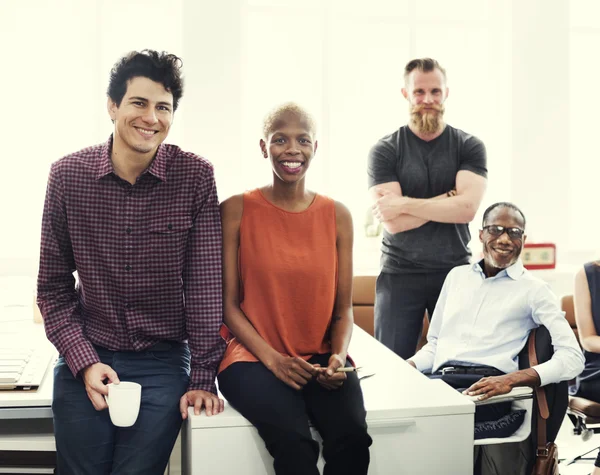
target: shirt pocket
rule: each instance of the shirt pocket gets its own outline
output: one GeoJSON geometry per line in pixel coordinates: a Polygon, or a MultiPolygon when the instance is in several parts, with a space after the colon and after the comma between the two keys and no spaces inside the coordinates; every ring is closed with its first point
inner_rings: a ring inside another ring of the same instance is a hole
{"type": "Polygon", "coordinates": [[[181,274],[183,267],[186,249],[187,240],[189,232],[192,226],[192,221],[191,216],[183,214],[174,214],[170,215],[158,216],[150,218],[147,225],[148,245],[149,251],[148,260],[150,270],[154,272],[169,273],[176,273],[181,274]]]}

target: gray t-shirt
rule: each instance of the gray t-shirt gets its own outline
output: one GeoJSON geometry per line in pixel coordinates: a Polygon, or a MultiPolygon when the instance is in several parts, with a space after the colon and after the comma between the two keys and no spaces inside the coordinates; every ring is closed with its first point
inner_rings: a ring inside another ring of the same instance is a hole
{"type": "MultiPolygon", "coordinates": [[[[442,134],[434,140],[427,142],[416,136],[406,125],[397,131],[380,139],[371,149],[368,160],[369,188],[379,184],[390,182],[399,182],[404,196],[415,198],[430,198],[446,193],[455,187],[456,175],[459,170],[467,170],[487,178],[485,146],[481,140],[447,124],[442,134]]],[[[471,253],[468,247],[470,236],[468,224],[449,224],[430,221],[418,228],[403,232],[391,234],[384,230],[382,245],[381,267],[383,272],[396,273],[421,272],[448,270],[456,266],[468,263],[471,253]]]]}

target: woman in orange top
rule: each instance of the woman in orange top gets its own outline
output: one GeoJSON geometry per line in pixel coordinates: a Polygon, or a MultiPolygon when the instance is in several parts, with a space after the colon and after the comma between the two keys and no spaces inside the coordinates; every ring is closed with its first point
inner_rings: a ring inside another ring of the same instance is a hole
{"type": "Polygon", "coordinates": [[[356,373],[337,372],[340,367],[349,366],[347,354],[353,323],[351,299],[352,287],[352,253],[353,231],[351,215],[344,205],[305,188],[305,176],[317,149],[314,122],[308,113],[295,104],[283,104],[266,118],[260,145],[263,156],[271,161],[273,172],[272,184],[228,199],[221,204],[223,235],[224,287],[224,321],[230,333],[226,352],[219,370],[219,388],[228,401],[257,428],[274,460],[276,474],[317,475],[318,443],[310,436],[309,421],[317,428],[323,438],[323,452],[328,474],[361,475],[368,473],[370,439],[367,430],[363,398],[356,373]]]}

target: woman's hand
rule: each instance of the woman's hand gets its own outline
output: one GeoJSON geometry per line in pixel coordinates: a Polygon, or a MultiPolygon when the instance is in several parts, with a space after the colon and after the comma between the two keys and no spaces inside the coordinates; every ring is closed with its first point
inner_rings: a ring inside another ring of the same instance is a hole
{"type": "Polygon", "coordinates": [[[299,390],[303,388],[310,380],[317,375],[318,371],[314,366],[299,357],[289,357],[280,354],[273,364],[269,368],[277,378],[294,389],[299,390]]]}
{"type": "Polygon", "coordinates": [[[340,388],[343,384],[347,377],[346,373],[342,372],[337,372],[337,369],[345,366],[345,358],[343,358],[338,354],[332,354],[329,359],[327,368],[319,368],[317,379],[317,382],[327,389],[332,390],[340,388]]]}

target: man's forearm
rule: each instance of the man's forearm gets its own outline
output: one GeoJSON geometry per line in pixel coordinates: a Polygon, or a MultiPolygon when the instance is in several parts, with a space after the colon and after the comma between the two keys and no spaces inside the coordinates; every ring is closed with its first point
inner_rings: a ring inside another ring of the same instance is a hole
{"type": "Polygon", "coordinates": [[[418,228],[422,226],[429,221],[418,217],[406,214],[401,214],[395,218],[387,221],[383,221],[383,225],[387,232],[391,234],[394,234],[407,231],[418,228]]]}
{"type": "Polygon", "coordinates": [[[48,185],[42,218],[42,231],[40,251],[40,260],[37,284],[37,302],[44,320],[44,328],[48,339],[65,359],[74,377],[84,368],[99,361],[98,354],[83,332],[78,294],[75,288],[75,279],[73,274],[76,268],[70,237],[62,182],[54,164],[48,178],[48,185]]]}
{"type": "Polygon", "coordinates": [[[457,195],[446,200],[420,199],[412,198],[406,201],[402,207],[402,212],[412,216],[418,218],[428,221],[433,221],[443,223],[468,223],[472,221],[476,213],[477,209],[472,200],[464,196],[457,195]]]}
{"type": "MultiPolygon", "coordinates": [[[[396,218],[383,222],[384,227],[388,233],[393,234],[419,228],[431,220],[404,213],[397,216],[396,218]]],[[[427,199],[425,201],[434,200],[441,200],[449,197],[455,192],[452,190],[447,193],[427,199]]]]}
{"type": "Polygon", "coordinates": [[[540,386],[541,382],[538,373],[532,368],[529,368],[522,370],[507,374],[508,378],[509,384],[512,388],[525,386],[534,388],[540,386]]]}
{"type": "Polygon", "coordinates": [[[191,355],[191,369],[189,390],[200,389],[216,394],[215,375],[225,350],[225,343],[219,334],[223,319],[222,282],[222,238],[220,214],[212,168],[200,183],[200,188],[197,199],[199,211],[195,218],[195,222],[188,236],[185,265],[183,275],[186,327],[191,355]]]}
{"type": "Polygon", "coordinates": [[[52,292],[45,290],[43,284],[38,286],[38,305],[44,319],[44,328],[48,339],[63,357],[75,378],[81,370],[100,361],[97,353],[92,344],[83,333],[77,299],[74,288],[71,293],[67,290],[62,292],[56,291],[52,292]]]}

